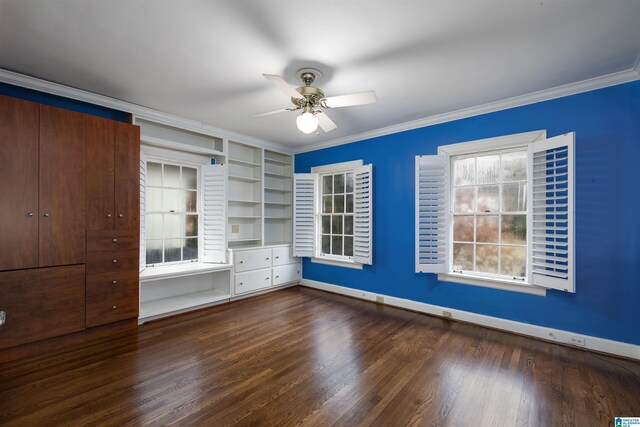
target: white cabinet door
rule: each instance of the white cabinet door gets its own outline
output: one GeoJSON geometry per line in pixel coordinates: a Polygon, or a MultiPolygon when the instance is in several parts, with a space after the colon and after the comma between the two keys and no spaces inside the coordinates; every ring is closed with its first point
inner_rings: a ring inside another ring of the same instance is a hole
{"type": "Polygon", "coordinates": [[[273,286],[276,286],[292,282],[299,281],[301,277],[301,268],[300,264],[291,264],[287,265],[279,266],[273,268],[273,286]]]}
{"type": "Polygon", "coordinates": [[[271,286],[272,282],[271,269],[264,269],[235,274],[235,295],[267,288],[271,286]]]}
{"type": "Polygon", "coordinates": [[[296,263],[298,260],[293,257],[292,248],[290,245],[285,247],[279,247],[273,248],[273,255],[272,253],[273,261],[273,266],[276,266],[296,263]]]}
{"type": "Polygon", "coordinates": [[[236,273],[245,271],[271,267],[271,263],[272,249],[261,249],[259,250],[255,250],[237,251],[234,255],[234,261],[236,273]]]}

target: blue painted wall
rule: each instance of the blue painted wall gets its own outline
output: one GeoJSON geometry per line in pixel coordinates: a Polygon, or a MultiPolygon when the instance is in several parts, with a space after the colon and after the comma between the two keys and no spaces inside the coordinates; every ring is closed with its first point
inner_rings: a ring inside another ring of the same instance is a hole
{"type": "Polygon", "coordinates": [[[129,122],[129,114],[121,111],[63,97],[8,84],[0,83],[0,94],[43,104],[51,106],[88,114],[122,122],[129,122]]]}
{"type": "Polygon", "coordinates": [[[312,263],[304,259],[304,278],[522,322],[636,344],[640,344],[640,217],[640,81],[599,90],[470,118],[296,155],[296,173],[309,172],[313,166],[360,159],[374,165],[374,264],[361,271],[312,263]],[[546,129],[548,137],[576,131],[576,256],[577,292],[573,294],[551,291],[544,297],[438,281],[435,274],[414,274],[414,159],[415,155],[436,154],[438,146],[541,129],[546,129]]]}

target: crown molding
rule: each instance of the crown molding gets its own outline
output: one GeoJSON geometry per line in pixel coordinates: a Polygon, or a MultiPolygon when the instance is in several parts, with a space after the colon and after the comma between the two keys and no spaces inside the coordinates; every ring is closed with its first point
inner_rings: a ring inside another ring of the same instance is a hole
{"type": "Polygon", "coordinates": [[[424,118],[336,139],[316,143],[302,147],[293,148],[293,153],[298,154],[350,143],[401,132],[453,121],[499,111],[572,95],[616,85],[626,83],[640,79],[640,57],[633,68],[619,72],[556,87],[489,103],[431,116],[424,118]]]}
{"type": "Polygon", "coordinates": [[[6,70],[0,68],[0,82],[76,100],[117,110],[132,114],[140,118],[170,126],[203,134],[250,144],[256,146],[288,153],[293,153],[292,147],[279,144],[213,126],[206,123],[167,113],[147,107],[64,85],[6,70]]]}

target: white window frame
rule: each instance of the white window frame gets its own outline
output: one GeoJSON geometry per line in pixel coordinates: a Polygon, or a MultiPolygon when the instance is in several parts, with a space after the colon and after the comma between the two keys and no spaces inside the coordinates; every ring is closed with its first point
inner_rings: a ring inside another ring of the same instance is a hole
{"type": "MultiPolygon", "coordinates": [[[[531,248],[531,218],[527,213],[527,275],[526,280],[514,280],[487,273],[472,274],[468,272],[460,273],[452,271],[453,229],[453,212],[452,203],[450,203],[449,219],[449,230],[447,242],[447,273],[438,273],[438,279],[444,281],[472,285],[519,292],[542,296],[546,296],[547,289],[539,286],[532,285],[530,281],[531,271],[529,252],[531,248]]],[[[447,145],[438,147],[438,155],[457,156],[471,156],[509,149],[526,148],[535,142],[546,139],[546,130],[537,131],[467,142],[447,145]]],[[[450,182],[448,198],[452,198],[453,192],[453,186],[450,182]]],[[[526,201],[531,204],[531,199],[526,201]]],[[[453,173],[451,173],[451,179],[453,179],[453,173]]]]}
{"type": "MultiPolygon", "coordinates": [[[[311,173],[318,176],[318,183],[316,186],[316,201],[314,209],[315,235],[316,240],[315,253],[311,260],[311,262],[329,265],[357,269],[363,269],[363,264],[354,261],[353,256],[345,256],[322,254],[321,251],[322,232],[321,227],[322,211],[322,190],[321,179],[322,175],[342,173],[354,173],[354,188],[355,186],[355,168],[363,166],[363,160],[356,160],[354,161],[344,162],[314,167],[311,168],[311,173]]],[[[355,199],[354,201],[354,212],[355,210],[355,199]]],[[[354,220],[354,228],[355,226],[355,218],[354,220]]]]}

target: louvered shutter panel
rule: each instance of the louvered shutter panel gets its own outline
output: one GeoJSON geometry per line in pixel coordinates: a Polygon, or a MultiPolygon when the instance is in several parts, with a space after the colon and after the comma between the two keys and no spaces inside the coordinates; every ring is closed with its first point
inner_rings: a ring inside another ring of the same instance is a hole
{"type": "Polygon", "coordinates": [[[201,215],[203,224],[202,230],[203,236],[203,262],[210,263],[226,263],[226,165],[206,165],[201,167],[203,200],[203,206],[201,215]]]}
{"type": "Polygon", "coordinates": [[[575,133],[571,133],[533,143],[529,148],[529,225],[530,247],[529,254],[530,282],[534,285],[571,292],[575,292],[574,230],[574,151],[575,133]]]}
{"type": "Polygon", "coordinates": [[[373,182],[372,165],[370,164],[355,168],[354,199],[354,261],[363,264],[372,264],[373,239],[372,221],[373,211],[373,182]]]}
{"type": "Polygon", "coordinates": [[[416,272],[441,273],[447,272],[447,251],[449,228],[449,158],[445,155],[431,155],[429,156],[416,156],[415,173],[415,229],[416,238],[415,254],[416,272]]]}
{"type": "Polygon", "coordinates": [[[314,215],[315,207],[315,190],[316,174],[294,174],[294,227],[293,232],[294,236],[293,243],[293,255],[297,257],[311,257],[315,256],[315,219],[314,215]]]}
{"type": "Polygon", "coordinates": [[[147,169],[146,158],[141,152],[140,159],[140,246],[140,254],[139,258],[140,266],[140,272],[146,267],[146,179],[147,169]]]}

